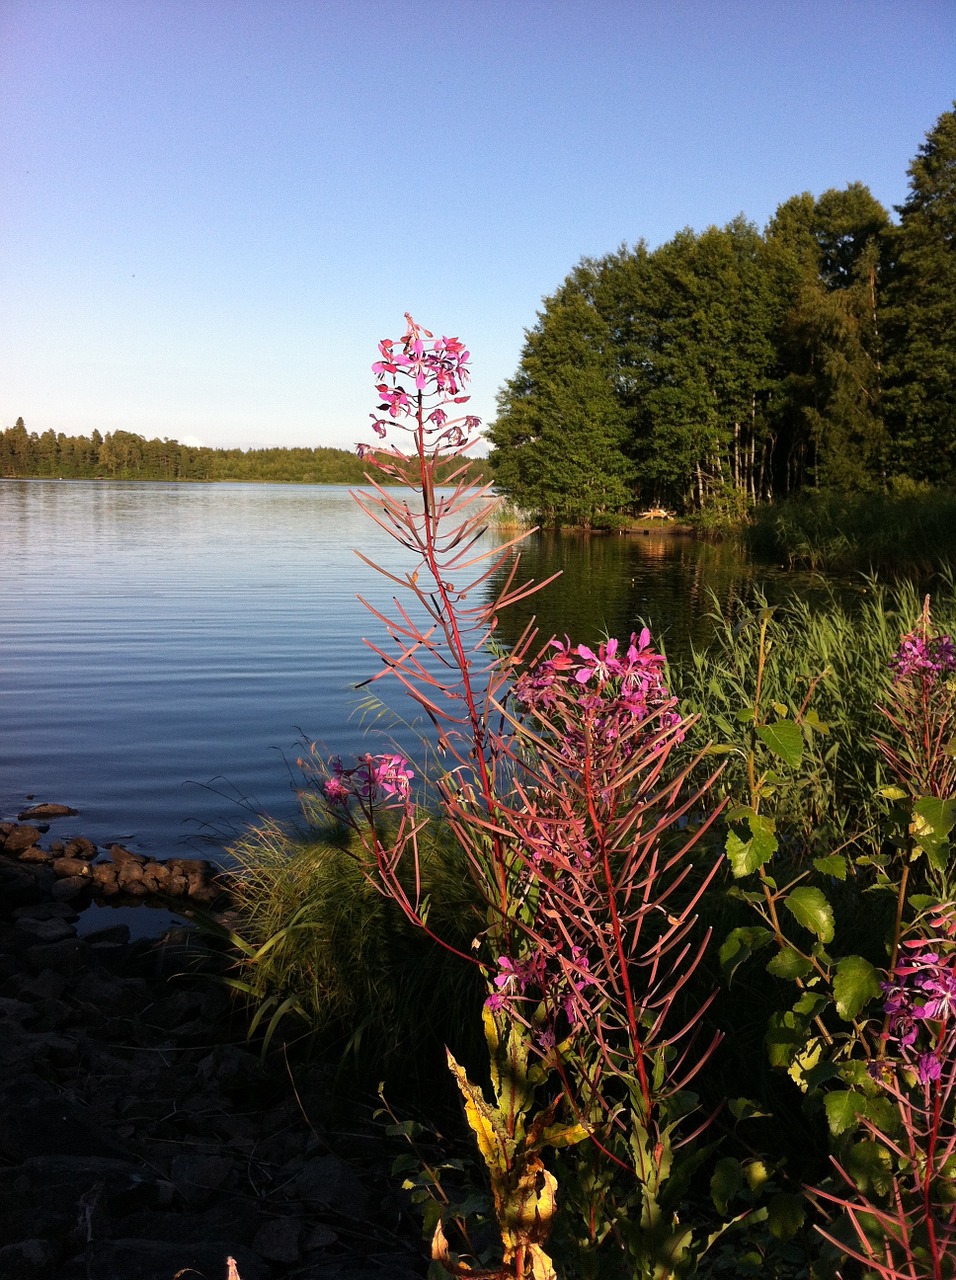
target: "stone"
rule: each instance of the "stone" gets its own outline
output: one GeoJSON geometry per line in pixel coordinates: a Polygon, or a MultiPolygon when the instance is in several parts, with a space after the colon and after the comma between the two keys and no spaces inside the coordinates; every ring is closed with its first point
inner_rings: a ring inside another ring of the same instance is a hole
{"type": "Polygon", "coordinates": [[[187,1153],[174,1157],[171,1167],[171,1178],[179,1194],[186,1203],[194,1205],[208,1204],[212,1197],[212,1193],[223,1187],[233,1171],[234,1166],[232,1161],[222,1156],[187,1153]]]}
{"type": "Polygon", "coordinates": [[[142,865],[146,862],[146,858],[141,855],[135,854],[118,844],[112,844],[108,850],[111,860],[118,866],[123,866],[131,864],[142,865]]]}
{"type": "Polygon", "coordinates": [[[34,825],[24,824],[16,827],[6,835],[3,848],[6,854],[15,855],[28,848],[37,844],[41,834],[40,830],[34,825]]]}
{"type": "Polygon", "coordinates": [[[54,872],[58,877],[75,876],[90,877],[90,867],[88,862],[78,858],[64,857],[54,859],[53,866],[54,872]]]}
{"type": "Polygon", "coordinates": [[[74,837],[67,841],[63,848],[65,856],[87,860],[92,860],[97,854],[97,845],[85,837],[74,837]]]}
{"type": "Polygon", "coordinates": [[[81,1267],[61,1269],[57,1280],[171,1280],[175,1276],[191,1277],[195,1274],[210,1280],[227,1280],[227,1257],[234,1256],[240,1280],[267,1280],[271,1269],[252,1251],[227,1242],[203,1241],[190,1244],[180,1244],[148,1240],[118,1239],[91,1242],[81,1267]]]}
{"type": "Polygon", "coordinates": [[[292,1198],[311,1204],[324,1205],[357,1218],[364,1216],[367,1211],[368,1197],[366,1192],[353,1169],[336,1155],[325,1155],[310,1158],[291,1179],[286,1188],[286,1193],[292,1198]]]}
{"type": "Polygon", "coordinates": [[[22,822],[31,819],[38,819],[42,820],[77,815],[77,810],[65,805],[53,803],[38,803],[18,814],[18,820],[22,822]]]}
{"type": "Polygon", "coordinates": [[[36,845],[31,845],[19,853],[18,860],[25,863],[40,864],[52,864],[54,861],[54,855],[44,850],[40,847],[36,845]]]}
{"type": "Polygon", "coordinates": [[[0,1275],[6,1280],[50,1280],[54,1276],[57,1259],[57,1252],[49,1241],[37,1239],[28,1239],[0,1247],[0,1275]]]}
{"type": "Polygon", "coordinates": [[[270,1261],[287,1265],[297,1263],[301,1255],[300,1245],[303,1233],[303,1225],[294,1218],[283,1217],[268,1222],[258,1230],[252,1241],[252,1246],[256,1253],[270,1261]]]}
{"type": "Polygon", "coordinates": [[[51,893],[56,901],[73,902],[85,894],[89,894],[92,884],[88,871],[82,875],[69,875],[58,880],[51,888],[51,893]]]}

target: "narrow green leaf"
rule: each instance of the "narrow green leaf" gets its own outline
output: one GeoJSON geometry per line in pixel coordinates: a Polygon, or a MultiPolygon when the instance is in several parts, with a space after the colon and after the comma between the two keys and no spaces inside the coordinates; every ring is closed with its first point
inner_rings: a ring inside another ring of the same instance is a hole
{"type": "Polygon", "coordinates": [[[812,932],[824,943],[832,941],[834,934],[834,919],[832,909],[820,889],[808,886],[799,886],[790,893],[784,901],[785,906],[799,923],[812,932]]]}

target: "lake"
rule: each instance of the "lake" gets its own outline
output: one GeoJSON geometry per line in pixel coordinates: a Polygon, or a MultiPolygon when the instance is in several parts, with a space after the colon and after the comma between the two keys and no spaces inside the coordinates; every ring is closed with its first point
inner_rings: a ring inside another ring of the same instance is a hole
{"type": "MultiPolygon", "coordinates": [[[[356,547],[399,572],[411,565],[340,487],[244,484],[178,484],[32,480],[0,482],[0,817],[10,819],[33,798],[72,805],[80,815],[54,826],[55,834],[82,833],[102,844],[117,840],[149,856],[182,856],[228,840],[259,811],[286,820],[296,816],[296,760],[304,739],[320,739],[335,754],[386,748],[365,736],[355,685],[379,669],[362,637],[378,638],[377,623],[356,599],[357,591],[384,605],[391,594],[387,583],[354,556],[356,547]]],[[[605,634],[626,635],[647,618],[678,655],[690,637],[705,638],[711,588],[723,602],[750,589],[757,572],[732,549],[656,532],[650,536],[532,536],[522,566],[539,580],[561,567],[565,575],[516,617],[503,621],[502,638],[510,642],[534,607],[544,632],[592,643],[605,634]]],[[[410,707],[395,687],[388,701],[400,712],[410,707]]]]}

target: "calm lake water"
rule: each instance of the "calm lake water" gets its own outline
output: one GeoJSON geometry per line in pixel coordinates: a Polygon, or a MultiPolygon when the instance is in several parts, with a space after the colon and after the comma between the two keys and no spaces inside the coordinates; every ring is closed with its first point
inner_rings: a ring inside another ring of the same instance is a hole
{"type": "MultiPolygon", "coordinates": [[[[365,736],[355,684],[379,669],[362,637],[378,638],[377,625],[355,596],[386,603],[389,585],[354,556],[357,547],[397,571],[411,567],[391,541],[359,511],[343,487],[323,486],[2,481],[0,491],[0,817],[11,818],[32,798],[70,804],[80,816],[55,824],[55,834],[85,833],[100,844],[116,840],[151,856],[184,856],[210,839],[222,843],[249,822],[256,811],[291,820],[297,812],[295,761],[304,739],[319,739],[335,753],[385,749],[365,736]]],[[[539,579],[562,567],[565,576],[502,627],[509,642],[534,607],[544,630],[592,643],[604,634],[625,635],[648,618],[673,652],[706,635],[709,588],[722,599],[749,590],[755,571],[729,548],[666,536],[558,537],[535,535],[523,556],[524,570],[539,579]]],[[[395,688],[389,701],[401,711],[409,707],[395,688]]]]}

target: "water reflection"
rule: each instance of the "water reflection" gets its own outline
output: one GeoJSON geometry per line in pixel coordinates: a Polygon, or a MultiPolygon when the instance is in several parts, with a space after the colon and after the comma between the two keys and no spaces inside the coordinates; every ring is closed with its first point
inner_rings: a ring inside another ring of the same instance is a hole
{"type": "Polygon", "coordinates": [[[512,645],[533,615],[543,638],[567,634],[577,642],[592,643],[605,635],[625,637],[645,623],[673,658],[685,653],[691,643],[704,644],[713,630],[714,597],[727,610],[739,597],[750,598],[755,581],[765,579],[732,542],[708,543],[686,536],[655,531],[649,534],[601,535],[537,532],[523,544],[519,577],[541,581],[559,568],[562,576],[543,591],[505,612],[500,619],[501,640],[512,645]]]}

